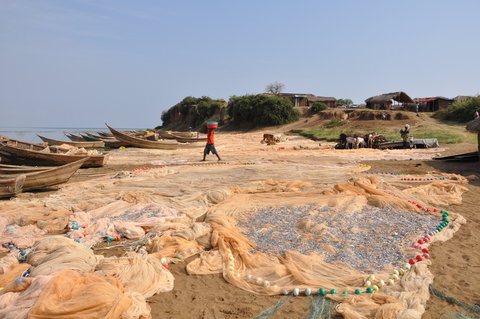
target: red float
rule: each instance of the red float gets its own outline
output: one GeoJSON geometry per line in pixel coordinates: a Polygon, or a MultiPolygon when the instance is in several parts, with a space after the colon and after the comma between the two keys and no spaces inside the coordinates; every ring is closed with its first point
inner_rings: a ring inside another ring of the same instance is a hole
{"type": "Polygon", "coordinates": [[[421,239],[420,239],[416,242],[418,242],[418,244],[421,244],[419,245],[424,244],[424,241],[421,239]]]}
{"type": "Polygon", "coordinates": [[[423,260],[422,256],[418,255],[416,257],[417,261],[422,261],[423,260]]]}
{"type": "Polygon", "coordinates": [[[412,265],[416,263],[414,259],[410,259],[409,261],[410,262],[408,263],[412,265]]]}
{"type": "Polygon", "coordinates": [[[423,253],[427,253],[428,255],[429,251],[427,248],[423,248],[422,251],[423,253]]]}

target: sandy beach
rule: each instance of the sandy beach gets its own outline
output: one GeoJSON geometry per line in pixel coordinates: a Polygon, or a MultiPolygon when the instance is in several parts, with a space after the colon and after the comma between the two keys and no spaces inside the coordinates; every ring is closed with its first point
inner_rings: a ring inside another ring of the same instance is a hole
{"type": "MultiPolygon", "coordinates": [[[[218,150],[225,161],[219,162],[210,157],[207,162],[199,162],[202,152],[202,145],[192,150],[161,151],[130,148],[110,152],[106,167],[81,170],[66,184],[60,186],[58,190],[20,194],[17,198],[0,202],[4,217],[30,222],[43,220],[51,233],[66,232],[59,229],[68,219],[72,211],[80,210],[89,211],[104,207],[120,200],[129,203],[153,203],[176,209],[194,220],[203,220],[206,216],[227,203],[233,194],[264,194],[268,198],[269,194],[296,194],[301,197],[310,192],[322,191],[335,184],[344,183],[352,178],[362,178],[370,172],[393,172],[410,176],[446,176],[453,173],[462,176],[478,174],[478,163],[452,163],[432,161],[436,155],[471,151],[475,147],[469,144],[443,145],[438,149],[396,150],[333,150],[331,144],[315,142],[298,136],[285,136],[280,144],[269,146],[260,143],[262,132],[249,133],[222,133],[217,136],[218,150]]],[[[169,265],[175,279],[173,290],[148,297],[152,318],[253,318],[287,297],[280,295],[265,296],[241,289],[226,281],[221,273],[198,275],[188,275],[186,265],[196,259],[197,254],[169,265]]],[[[478,287],[480,272],[477,267],[480,257],[475,248],[479,241],[476,229],[479,222],[475,207],[480,188],[478,180],[464,185],[468,188],[457,205],[452,205],[447,209],[464,217],[467,221],[449,241],[433,243],[430,247],[431,260],[428,268],[434,276],[433,285],[438,289],[464,302],[475,304],[479,301],[478,287]]],[[[271,318],[305,318],[311,311],[312,297],[301,296],[287,300],[271,318]]],[[[429,297],[423,318],[441,318],[442,314],[461,310],[457,307],[435,297],[429,297]]],[[[101,249],[118,243],[99,243],[94,246],[94,253],[106,256],[122,256],[129,248],[101,249]]],[[[400,182],[396,176],[380,175],[378,179],[404,189],[419,186],[418,182],[400,182]]],[[[238,207],[255,207],[260,203],[243,203],[238,207]]],[[[228,203],[222,209],[235,209],[228,203]]]]}

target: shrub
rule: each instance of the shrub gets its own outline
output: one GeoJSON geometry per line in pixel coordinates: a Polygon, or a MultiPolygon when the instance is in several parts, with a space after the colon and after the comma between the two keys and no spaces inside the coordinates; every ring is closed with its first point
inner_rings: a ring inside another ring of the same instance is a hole
{"type": "Polygon", "coordinates": [[[473,116],[476,110],[480,110],[480,96],[477,96],[460,101],[456,102],[446,110],[442,110],[435,113],[435,116],[441,119],[446,120],[462,122],[467,122],[473,119],[473,116]]]}
{"type": "Polygon", "coordinates": [[[309,111],[312,113],[317,113],[321,111],[325,110],[329,108],[325,103],[320,102],[316,102],[310,107],[309,111]]]}
{"type": "Polygon", "coordinates": [[[170,113],[167,111],[163,111],[161,117],[162,122],[162,126],[166,126],[166,125],[170,124],[170,113]]]}
{"type": "Polygon", "coordinates": [[[220,113],[224,114],[225,110],[225,100],[215,100],[207,96],[203,96],[199,98],[187,96],[180,102],[168,110],[163,112],[161,118],[164,126],[170,125],[178,112],[181,114],[179,124],[183,122],[183,124],[194,128],[198,127],[208,120],[216,114],[220,113]]]}
{"type": "Polygon", "coordinates": [[[230,99],[228,107],[228,114],[234,124],[250,123],[256,126],[266,126],[287,124],[298,119],[299,115],[298,111],[293,108],[293,104],[289,99],[277,96],[271,96],[261,94],[257,95],[233,96],[230,99]]]}

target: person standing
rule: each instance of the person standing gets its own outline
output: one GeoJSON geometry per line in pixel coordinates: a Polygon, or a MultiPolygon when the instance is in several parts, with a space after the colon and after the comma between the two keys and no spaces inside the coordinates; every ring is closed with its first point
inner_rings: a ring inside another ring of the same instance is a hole
{"type": "Polygon", "coordinates": [[[214,141],[215,129],[213,128],[208,128],[207,131],[207,143],[204,150],[204,155],[202,161],[205,161],[206,159],[206,155],[207,155],[211,152],[217,156],[219,162],[221,159],[214,145],[214,141]]]}
{"type": "Polygon", "coordinates": [[[474,119],[476,119],[480,117],[479,111],[477,109],[474,114],[474,119]]]}
{"type": "Polygon", "coordinates": [[[403,142],[403,148],[405,149],[409,149],[410,147],[409,139],[410,137],[410,125],[408,124],[406,124],[403,129],[400,130],[400,132],[403,142]]]}

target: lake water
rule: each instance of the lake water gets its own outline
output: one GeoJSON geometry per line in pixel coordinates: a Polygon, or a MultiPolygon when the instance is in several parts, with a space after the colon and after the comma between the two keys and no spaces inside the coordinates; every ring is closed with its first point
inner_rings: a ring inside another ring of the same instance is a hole
{"type": "MultiPolygon", "coordinates": [[[[71,141],[65,135],[65,133],[70,133],[78,135],[80,133],[86,132],[90,132],[95,134],[100,131],[103,132],[109,132],[108,128],[104,127],[100,128],[60,128],[38,127],[9,127],[5,128],[0,128],[0,135],[6,136],[11,138],[33,143],[43,142],[37,135],[41,135],[50,138],[62,140],[71,141]]],[[[136,128],[117,128],[120,130],[133,130],[136,128]]]]}

